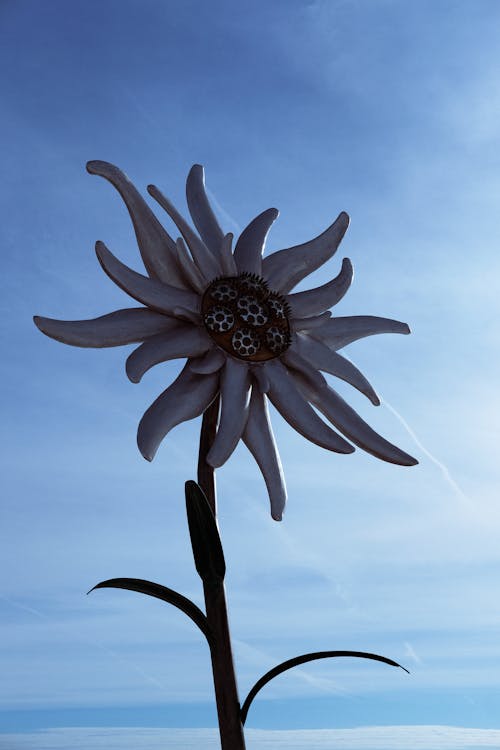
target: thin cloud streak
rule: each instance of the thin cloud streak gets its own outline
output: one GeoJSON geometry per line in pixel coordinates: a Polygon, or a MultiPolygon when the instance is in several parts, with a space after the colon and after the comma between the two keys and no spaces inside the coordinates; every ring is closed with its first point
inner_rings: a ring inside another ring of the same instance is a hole
{"type": "Polygon", "coordinates": [[[221,217],[225,219],[229,223],[230,223],[239,235],[242,231],[241,227],[232,217],[221,205],[216,198],[212,191],[206,188],[207,195],[221,217]]]}
{"type": "MultiPolygon", "coordinates": [[[[447,483],[468,509],[474,508],[474,503],[463,491],[458,484],[453,478],[447,466],[442,462],[428,450],[402,415],[386,400],[381,396],[379,390],[375,389],[382,405],[387,408],[397,419],[405,429],[419,449],[434,465],[438,467],[447,483]]],[[[355,362],[343,353],[343,356],[354,365],[356,366],[355,362]]]]}
{"type": "MultiPolygon", "coordinates": [[[[123,664],[128,668],[132,670],[146,681],[160,689],[162,692],[168,692],[166,686],[162,684],[159,680],[146,673],[142,668],[132,663],[129,659],[125,658],[102,644],[78,633],[78,640],[94,647],[100,650],[110,656],[115,660],[123,664]]],[[[27,612],[47,622],[52,623],[55,627],[69,631],[74,635],[75,631],[74,626],[69,627],[64,624],[57,621],[36,609],[26,606],[0,594],[0,600],[4,601],[14,608],[27,612]]],[[[2,750],[2,746],[0,744],[0,750],[2,750]]]]}
{"type": "Polygon", "coordinates": [[[469,509],[473,507],[474,503],[463,491],[454,479],[446,465],[444,464],[425,447],[408,423],[398,411],[388,402],[384,399],[380,397],[381,404],[387,408],[398,420],[403,426],[418,447],[429,459],[433,463],[439,468],[445,480],[456,494],[469,509]]]}

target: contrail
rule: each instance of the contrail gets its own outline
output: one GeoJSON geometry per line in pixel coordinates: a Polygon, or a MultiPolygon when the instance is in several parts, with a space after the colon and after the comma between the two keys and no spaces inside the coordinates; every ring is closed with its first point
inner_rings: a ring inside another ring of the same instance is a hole
{"type": "MultiPolygon", "coordinates": [[[[112,650],[98,642],[78,633],[78,639],[89,645],[96,647],[105,653],[124,664],[142,677],[145,681],[149,682],[159,688],[163,691],[168,692],[166,687],[160,681],[146,673],[142,668],[137,666],[112,650]]],[[[65,630],[70,630],[74,634],[73,626],[66,625],[57,621],[36,609],[22,604],[5,596],[0,593],[0,599],[4,601],[13,607],[29,613],[37,617],[65,630]]]]}
{"type": "MultiPolygon", "coordinates": [[[[398,420],[403,426],[418,447],[434,465],[438,467],[446,482],[460,499],[469,509],[475,506],[473,501],[466,495],[458,484],[453,478],[447,466],[429,451],[423,444],[405,419],[391,404],[381,397],[377,388],[376,391],[382,405],[386,407],[398,420]]],[[[348,358],[344,352],[342,356],[356,366],[352,359],[348,358]]]]}
{"type": "Polygon", "coordinates": [[[231,224],[238,234],[242,233],[241,227],[221,205],[220,205],[212,191],[207,188],[205,188],[208,196],[215,207],[217,211],[227,222],[231,224]]]}
{"type": "Polygon", "coordinates": [[[444,464],[425,447],[407,422],[391,404],[384,399],[380,398],[381,403],[394,415],[403,426],[418,447],[440,470],[445,480],[454,491],[459,498],[466,503],[469,508],[474,505],[472,501],[463,491],[454,479],[446,465],[444,464]]]}

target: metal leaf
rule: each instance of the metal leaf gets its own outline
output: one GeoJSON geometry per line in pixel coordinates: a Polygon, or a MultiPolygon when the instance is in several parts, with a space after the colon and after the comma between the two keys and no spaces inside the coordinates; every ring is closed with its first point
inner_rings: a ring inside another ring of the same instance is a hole
{"type": "Polygon", "coordinates": [[[214,514],[203,491],[197,483],[191,480],[186,482],[185,487],[187,516],[196,570],[205,583],[216,585],[223,582],[225,574],[225,561],[221,542],[214,514]]]}
{"type": "Polygon", "coordinates": [[[209,645],[213,645],[213,636],[206,617],[203,613],[192,601],[175,591],[159,584],[142,579],[130,578],[114,578],[99,583],[90,590],[88,594],[96,589],[105,588],[118,588],[137,592],[160,599],[175,606],[189,616],[194,623],[199,627],[207,639],[209,645]]]}
{"type": "Polygon", "coordinates": [[[276,666],[261,677],[255,684],[250,691],[241,708],[241,718],[242,724],[244,724],[251,704],[256,695],[264,685],[283,672],[291,668],[310,661],[327,658],[342,657],[349,657],[369,659],[385,663],[391,666],[399,667],[409,674],[409,671],[396,662],[392,660],[382,656],[366,652],[350,651],[322,651],[301,655],[288,660],[276,666]]]}

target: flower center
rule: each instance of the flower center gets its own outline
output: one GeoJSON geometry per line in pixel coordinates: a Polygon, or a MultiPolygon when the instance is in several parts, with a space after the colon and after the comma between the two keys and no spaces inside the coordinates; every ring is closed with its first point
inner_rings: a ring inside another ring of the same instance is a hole
{"type": "Polygon", "coordinates": [[[284,353],[290,344],[289,308],[284,298],[279,294],[269,291],[265,281],[256,275],[244,273],[238,276],[219,278],[212,282],[205,292],[202,299],[202,315],[207,331],[221,349],[238,358],[257,362],[272,359],[284,353]]]}

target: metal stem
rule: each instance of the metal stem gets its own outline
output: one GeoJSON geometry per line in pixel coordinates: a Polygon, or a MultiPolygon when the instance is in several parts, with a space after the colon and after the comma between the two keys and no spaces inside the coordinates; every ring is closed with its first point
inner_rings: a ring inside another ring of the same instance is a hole
{"type": "MultiPolygon", "coordinates": [[[[245,744],[231,644],[226,602],[225,591],[223,583],[215,585],[204,583],[204,592],[207,620],[214,636],[214,644],[211,649],[212,668],[222,750],[245,750],[245,744]]],[[[215,473],[213,468],[207,464],[206,457],[215,437],[219,412],[219,398],[217,398],[204,414],[200,437],[198,468],[198,483],[204,492],[215,515],[217,511],[216,498],[215,473]]]]}

